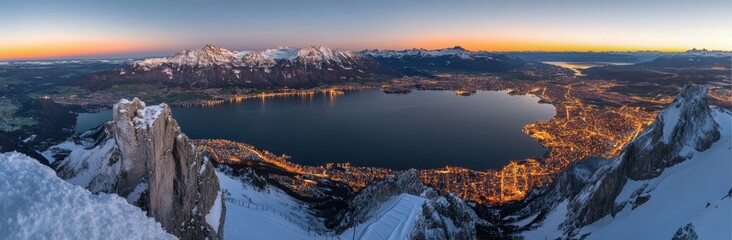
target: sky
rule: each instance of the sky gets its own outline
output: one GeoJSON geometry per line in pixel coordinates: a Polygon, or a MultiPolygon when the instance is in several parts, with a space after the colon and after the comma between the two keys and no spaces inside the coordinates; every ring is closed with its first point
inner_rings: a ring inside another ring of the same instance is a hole
{"type": "Polygon", "coordinates": [[[732,0],[618,0],[614,1],[574,0],[463,0],[441,1],[424,0],[354,1],[333,0],[241,1],[133,1],[100,1],[82,0],[72,1],[0,0],[0,59],[21,59],[104,56],[164,55],[187,49],[199,48],[209,43],[234,50],[259,50],[281,46],[323,46],[353,50],[373,49],[444,48],[458,45],[471,50],[506,51],[625,51],[646,50],[679,51],[694,48],[732,50],[732,0]]]}

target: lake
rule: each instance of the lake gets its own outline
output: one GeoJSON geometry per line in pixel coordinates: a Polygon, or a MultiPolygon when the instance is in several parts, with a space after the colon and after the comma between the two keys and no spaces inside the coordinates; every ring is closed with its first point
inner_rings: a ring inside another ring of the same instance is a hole
{"type": "MultiPolygon", "coordinates": [[[[540,104],[535,96],[513,96],[504,91],[479,91],[471,96],[459,96],[450,91],[417,91],[405,95],[385,94],[378,90],[348,92],[339,96],[317,94],[310,97],[289,97],[256,99],[210,106],[173,108],[173,115],[186,135],[195,139],[225,139],[247,143],[273,153],[290,155],[293,162],[308,165],[321,165],[332,162],[348,162],[357,166],[385,167],[395,169],[422,168],[439,168],[447,165],[465,167],[478,170],[501,168],[510,161],[542,156],[547,150],[521,131],[524,125],[539,120],[547,120],[555,115],[555,108],[548,104],[540,104]]],[[[111,119],[111,110],[79,114],[77,131],[85,131],[111,119]]]]}
{"type": "Polygon", "coordinates": [[[576,76],[586,76],[581,71],[592,67],[596,67],[614,65],[631,65],[635,63],[610,62],[568,62],[552,61],[542,62],[543,63],[553,65],[565,68],[572,70],[576,76]]]}

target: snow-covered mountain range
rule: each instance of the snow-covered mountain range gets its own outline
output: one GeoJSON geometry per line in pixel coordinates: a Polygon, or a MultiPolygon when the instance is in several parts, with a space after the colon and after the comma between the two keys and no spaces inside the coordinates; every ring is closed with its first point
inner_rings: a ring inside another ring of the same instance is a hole
{"type": "MultiPolygon", "coordinates": [[[[517,70],[528,64],[521,59],[501,54],[468,51],[460,47],[434,50],[417,49],[400,51],[387,50],[383,51],[376,50],[357,52],[328,48],[323,46],[298,48],[284,47],[259,51],[234,51],[211,45],[207,45],[200,49],[185,50],[168,57],[146,59],[134,62],[130,67],[90,75],[78,80],[85,85],[102,88],[115,84],[134,83],[160,83],[168,85],[203,88],[210,87],[227,87],[231,86],[255,88],[284,87],[296,88],[320,86],[320,85],[407,75],[426,75],[422,71],[436,70],[497,72],[517,70]]],[[[548,65],[543,67],[552,68],[548,65]]]]}
{"type": "Polygon", "coordinates": [[[381,75],[391,75],[390,71],[379,67],[374,59],[360,55],[354,52],[323,47],[314,47],[296,48],[284,47],[259,51],[233,51],[211,45],[207,45],[200,49],[188,50],[177,53],[169,57],[147,59],[134,62],[130,67],[89,75],[79,81],[89,86],[103,88],[114,84],[137,83],[158,83],[166,85],[201,88],[216,87],[241,87],[254,88],[287,87],[295,88],[316,86],[377,77],[381,75]]]}
{"type": "Polygon", "coordinates": [[[316,47],[306,47],[301,49],[288,47],[283,47],[261,51],[233,51],[209,44],[200,49],[186,50],[175,54],[169,57],[157,58],[152,58],[134,62],[133,67],[137,69],[148,70],[163,66],[167,66],[177,70],[178,69],[188,67],[209,67],[213,66],[234,67],[270,68],[276,65],[280,62],[288,62],[291,64],[301,64],[312,67],[319,68],[325,65],[329,65],[345,67],[353,63],[360,61],[360,57],[357,53],[349,51],[327,48],[322,46],[316,47]]]}
{"type": "Polygon", "coordinates": [[[732,144],[732,114],[728,109],[710,108],[707,104],[705,86],[687,85],[670,106],[660,113],[653,124],[646,129],[643,134],[627,145],[619,157],[612,159],[590,158],[575,162],[548,187],[533,191],[524,200],[497,208],[502,220],[496,222],[503,231],[530,238],[645,239],[706,239],[729,239],[732,235],[732,144]]]}
{"type": "Polygon", "coordinates": [[[469,51],[459,46],[451,48],[439,49],[434,50],[416,49],[398,51],[392,50],[369,50],[360,52],[362,55],[376,58],[382,65],[399,70],[406,68],[410,69],[425,70],[451,70],[474,71],[497,72],[516,70],[524,67],[527,63],[519,58],[503,54],[469,51]]]}

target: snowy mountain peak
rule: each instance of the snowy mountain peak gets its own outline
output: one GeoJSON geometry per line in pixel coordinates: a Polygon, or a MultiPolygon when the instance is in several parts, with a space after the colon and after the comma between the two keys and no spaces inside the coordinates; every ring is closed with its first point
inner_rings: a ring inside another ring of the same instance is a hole
{"type": "Polygon", "coordinates": [[[241,52],[232,51],[209,44],[200,49],[188,50],[179,52],[169,57],[144,59],[144,60],[134,62],[132,66],[136,69],[148,70],[165,65],[175,68],[179,68],[184,66],[197,67],[207,67],[215,65],[241,65],[241,52]]]}
{"type": "Polygon", "coordinates": [[[354,52],[334,49],[329,48],[322,46],[315,47],[313,46],[300,49],[297,53],[298,57],[306,61],[332,61],[339,62],[359,57],[354,52]]]}
{"type": "Polygon", "coordinates": [[[461,51],[467,51],[466,49],[458,45],[456,47],[455,45],[452,49],[454,50],[461,51]]]}
{"type": "Polygon", "coordinates": [[[220,47],[216,46],[212,44],[206,44],[202,49],[203,51],[207,51],[214,52],[218,51],[227,50],[220,47]]]}
{"type": "Polygon", "coordinates": [[[718,130],[719,126],[713,119],[711,111],[707,105],[707,100],[706,96],[707,90],[705,86],[699,85],[687,84],[677,96],[671,105],[662,111],[658,116],[651,131],[658,129],[662,129],[661,139],[664,143],[669,144],[673,142],[676,144],[690,146],[699,151],[705,150],[712,142],[716,141],[719,135],[718,130]]]}

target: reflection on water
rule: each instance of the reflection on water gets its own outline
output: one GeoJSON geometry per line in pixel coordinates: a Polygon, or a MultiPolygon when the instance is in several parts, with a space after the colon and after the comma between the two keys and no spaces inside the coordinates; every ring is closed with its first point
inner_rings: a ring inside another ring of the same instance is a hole
{"type": "Polygon", "coordinates": [[[586,76],[579,70],[583,70],[588,68],[601,66],[618,65],[631,65],[634,63],[628,63],[606,62],[563,62],[551,61],[543,62],[543,63],[557,66],[569,69],[575,72],[575,76],[586,76]]]}
{"type": "MultiPolygon", "coordinates": [[[[541,156],[547,150],[521,131],[523,125],[539,120],[545,120],[554,116],[555,108],[550,105],[537,103],[538,98],[530,96],[511,96],[504,92],[478,92],[470,97],[456,96],[452,91],[417,91],[407,95],[397,95],[385,94],[377,90],[351,92],[341,95],[317,94],[305,97],[292,97],[255,99],[206,107],[173,108],[173,114],[186,134],[192,138],[218,138],[244,142],[273,152],[292,156],[292,161],[308,165],[320,165],[331,162],[350,162],[355,165],[386,167],[397,169],[442,167],[446,165],[468,167],[474,169],[492,169],[501,167],[512,160],[541,156]]],[[[98,113],[80,114],[77,129],[83,131],[111,118],[111,110],[98,113]]]]}

